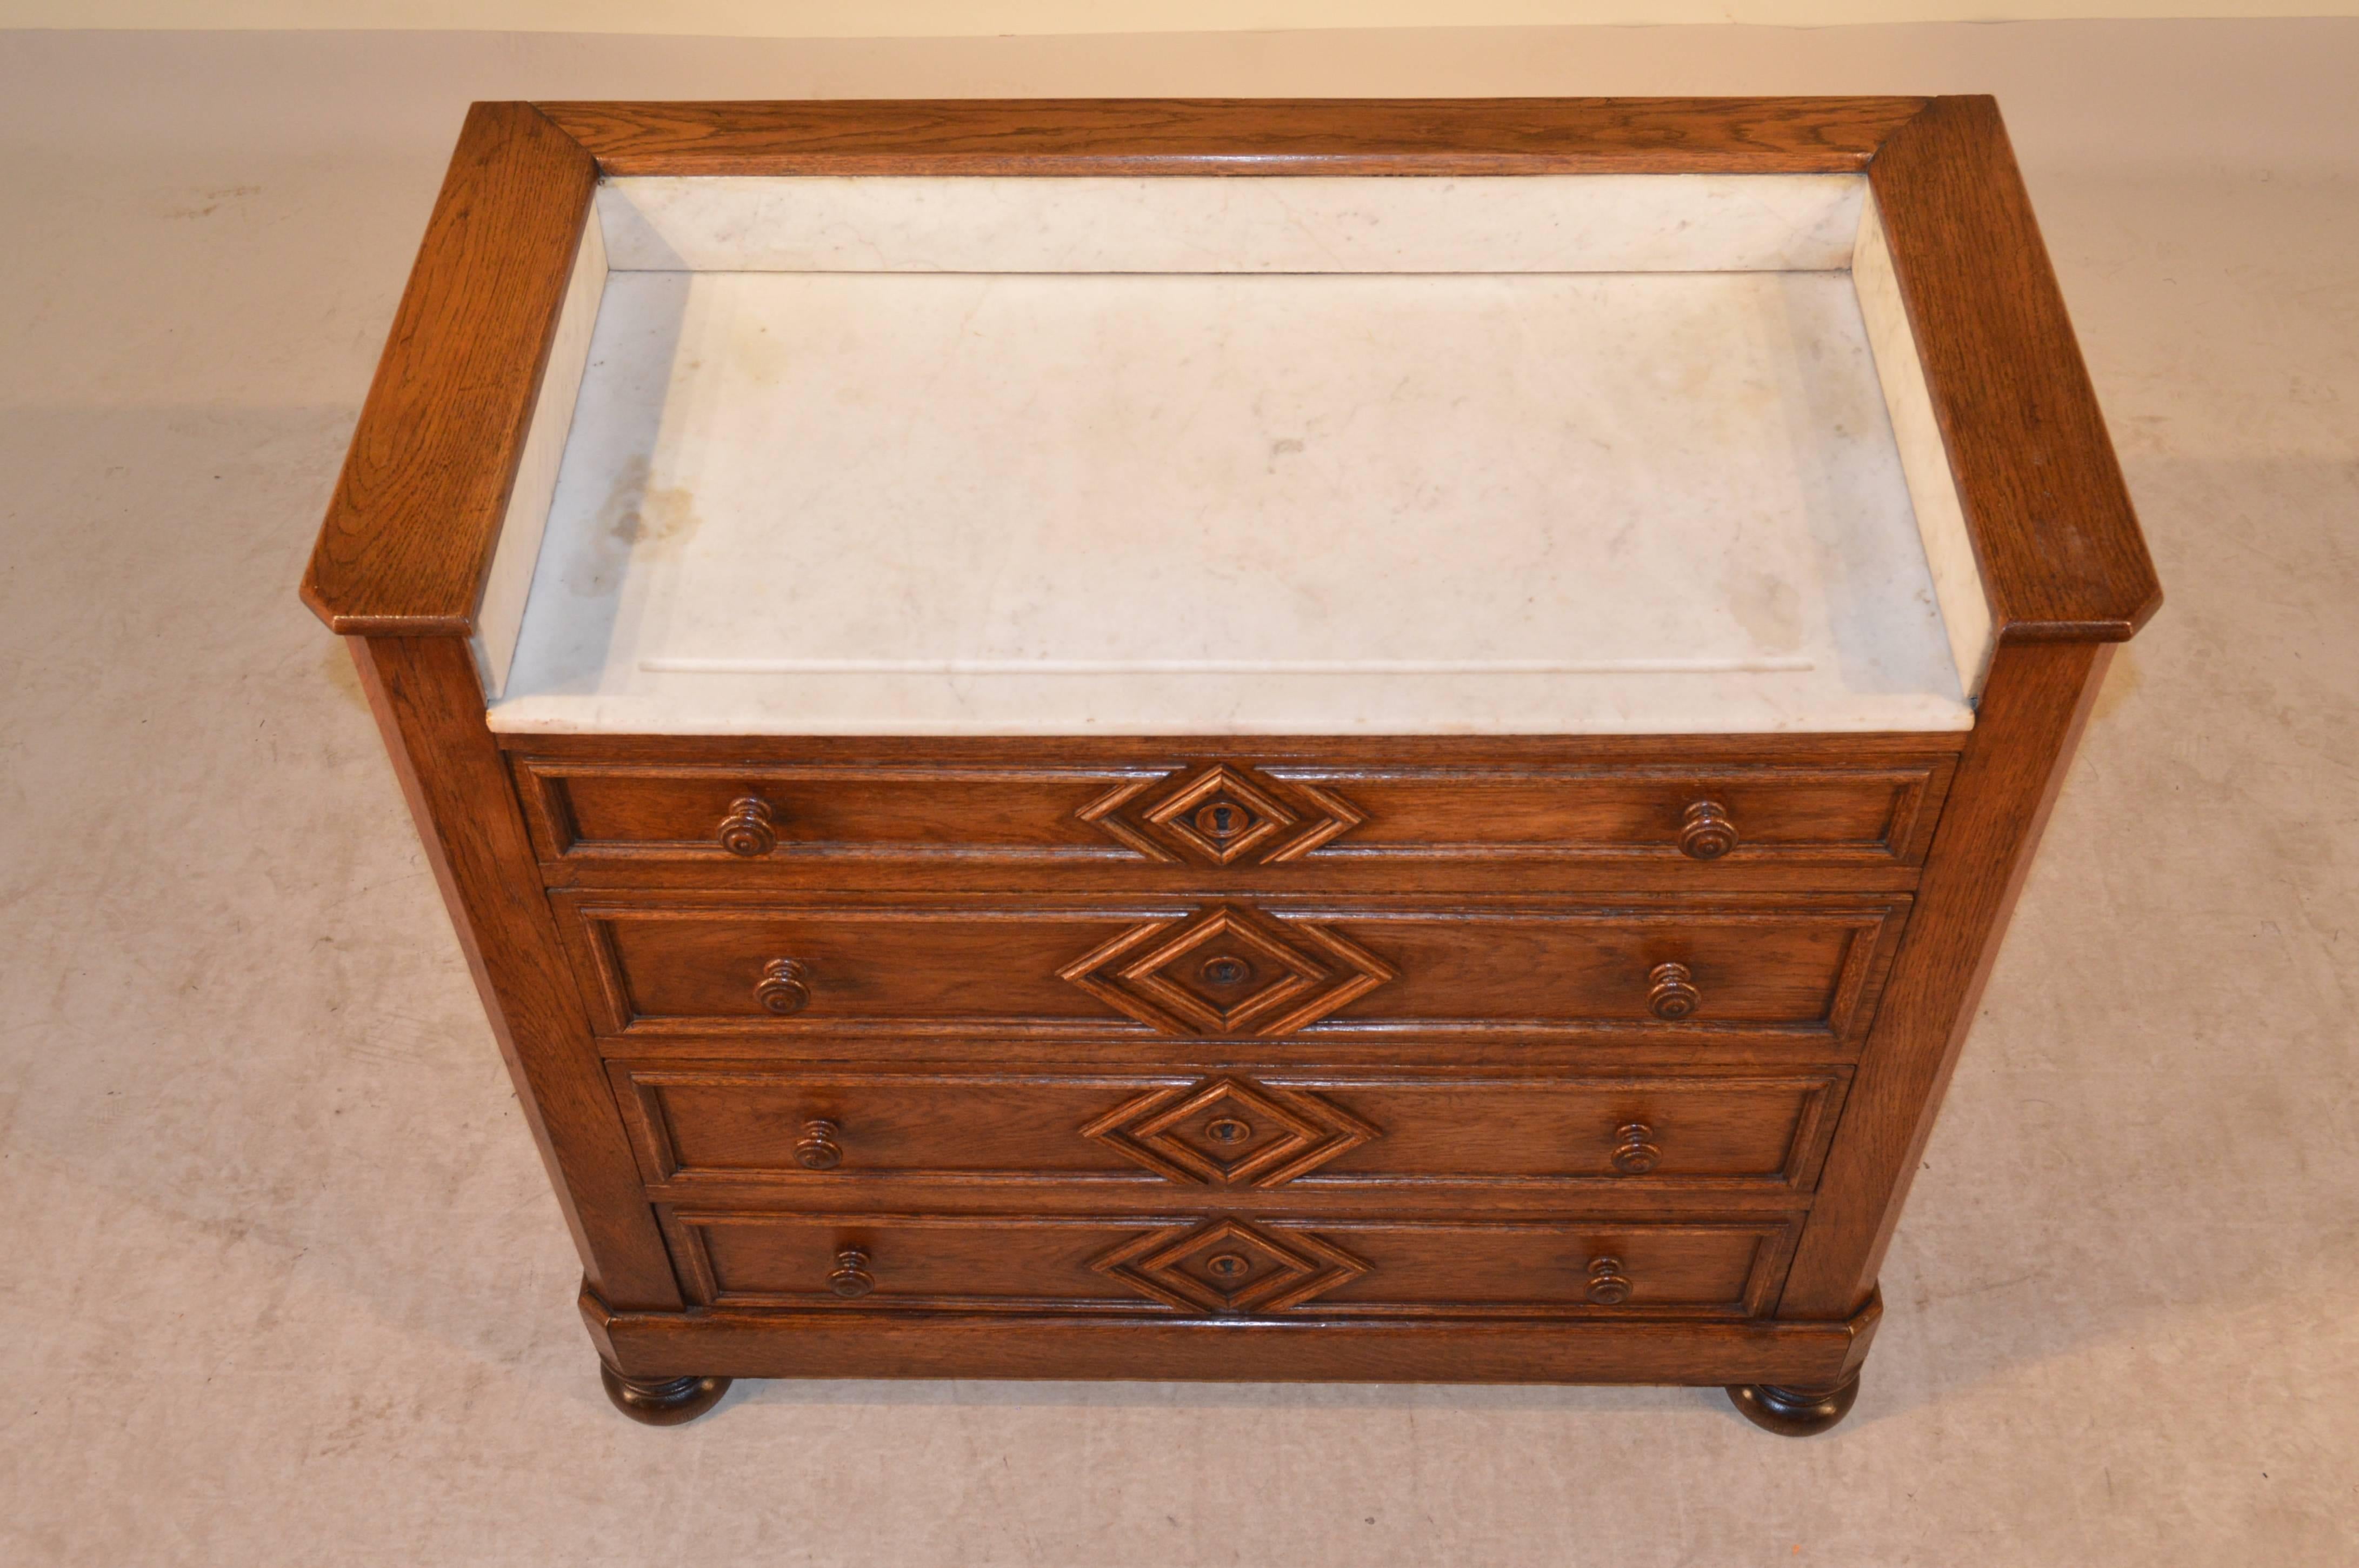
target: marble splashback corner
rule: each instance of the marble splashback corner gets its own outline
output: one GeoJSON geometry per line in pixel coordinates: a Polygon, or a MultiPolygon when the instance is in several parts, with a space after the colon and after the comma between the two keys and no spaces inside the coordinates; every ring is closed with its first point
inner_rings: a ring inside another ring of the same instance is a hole
{"type": "Polygon", "coordinates": [[[1852,276],[1954,665],[1970,699],[1979,696],[1995,643],[1994,622],[1939,426],[1876,204],[1872,196],[1862,206],[1852,276]]]}
{"type": "Polygon", "coordinates": [[[1690,175],[1390,178],[619,178],[601,184],[596,207],[615,270],[1269,273],[1840,270],[1849,266],[1866,186],[1863,175],[1690,175]]]}
{"type": "Polygon", "coordinates": [[[548,365],[545,370],[476,618],[473,647],[486,693],[495,697],[506,690],[578,400],[582,391],[610,267],[601,224],[585,223],[563,300],[548,365]]]}

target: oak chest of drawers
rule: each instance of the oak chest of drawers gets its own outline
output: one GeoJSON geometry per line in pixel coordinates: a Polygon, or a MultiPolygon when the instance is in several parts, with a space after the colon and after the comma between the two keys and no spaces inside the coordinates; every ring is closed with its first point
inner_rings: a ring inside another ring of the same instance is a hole
{"type": "Polygon", "coordinates": [[[470,116],[305,583],[306,598],[352,646],[585,1265],[582,1308],[616,1404],[658,1423],[697,1415],[736,1377],[875,1376],[1550,1380],[1720,1384],[1772,1431],[1820,1431],[1848,1410],[1876,1319],[1875,1274],[2006,918],[2106,661],[2159,596],[1996,114],[1986,99],[478,105],[470,116]]]}

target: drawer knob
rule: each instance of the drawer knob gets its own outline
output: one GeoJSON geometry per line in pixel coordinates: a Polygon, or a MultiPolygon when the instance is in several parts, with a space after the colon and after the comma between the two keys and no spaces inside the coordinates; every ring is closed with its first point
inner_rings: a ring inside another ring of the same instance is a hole
{"type": "Polygon", "coordinates": [[[1695,1013],[1701,1002],[1700,991],[1693,985],[1691,973],[1686,965],[1673,961],[1657,965],[1650,973],[1651,988],[1648,995],[1649,1010],[1658,1018],[1671,1021],[1685,1020],[1695,1013]]]}
{"type": "Polygon", "coordinates": [[[1603,1306],[1618,1306],[1628,1302],[1633,1290],[1632,1281],[1623,1273],[1621,1261],[1613,1256],[1593,1258],[1589,1264],[1589,1281],[1585,1296],[1592,1303],[1603,1306]]]}
{"type": "Polygon", "coordinates": [[[848,1299],[864,1296],[874,1290],[875,1282],[867,1267],[871,1257],[865,1248],[849,1246],[836,1252],[836,1268],[829,1277],[829,1288],[838,1297],[848,1299]]]}
{"type": "Polygon", "coordinates": [[[1662,1152],[1654,1140],[1654,1130],[1642,1121],[1623,1125],[1616,1132],[1616,1145],[1610,1160],[1618,1172],[1632,1175],[1646,1175],[1657,1167],[1662,1152]]]}
{"type": "Polygon", "coordinates": [[[791,958],[780,958],[768,964],[756,987],[756,996],[763,1007],[772,1014],[789,1015],[800,1011],[810,1000],[807,982],[808,966],[791,958]]]}
{"type": "Polygon", "coordinates": [[[777,843],[770,805],[760,797],[748,795],[733,801],[729,813],[719,824],[717,836],[721,847],[732,855],[755,859],[769,854],[777,843]]]}
{"type": "Polygon", "coordinates": [[[1708,800],[1700,800],[1687,806],[1679,842],[1680,852],[1693,860],[1711,860],[1719,858],[1734,848],[1738,841],[1735,826],[1720,804],[1708,800]]]}
{"type": "Polygon", "coordinates": [[[839,1124],[829,1118],[814,1118],[806,1122],[794,1151],[798,1162],[806,1169],[816,1171],[833,1170],[841,1164],[843,1151],[835,1136],[840,1130],[839,1124]]]}

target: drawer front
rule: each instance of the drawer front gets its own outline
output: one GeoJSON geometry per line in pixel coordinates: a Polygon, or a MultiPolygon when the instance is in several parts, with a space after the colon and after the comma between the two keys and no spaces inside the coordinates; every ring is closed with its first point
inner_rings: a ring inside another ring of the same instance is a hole
{"type": "Polygon", "coordinates": [[[1408,1184],[1680,1191],[1808,1190],[1843,1082],[1836,1072],[1595,1078],[1222,1072],[1213,1073],[868,1073],[642,1062],[609,1065],[648,1183],[679,1188],[757,1180],[824,1189],[900,1179],[982,1185],[1093,1183],[1117,1191],[1318,1192],[1380,1199],[1408,1184]]]}
{"type": "Polygon", "coordinates": [[[1848,1038],[1863,1024],[1907,905],[1902,896],[1780,907],[1616,909],[1559,903],[1221,901],[997,900],[981,897],[924,900],[620,903],[562,892],[555,895],[592,1007],[607,1033],[1147,1032],[1210,1038],[1413,1030],[1527,1035],[1571,1031],[1636,1040],[1778,1032],[1848,1038]]]}
{"type": "Polygon", "coordinates": [[[1920,865],[1951,765],[1946,759],[1879,768],[1329,768],[1274,766],[1268,775],[1292,787],[1351,801],[1360,822],[1315,853],[1328,861],[1447,859],[1686,861],[1699,867],[1762,862],[1832,866],[1920,865]]]}
{"type": "Polygon", "coordinates": [[[1218,870],[1421,862],[1654,862],[1690,867],[1701,886],[1712,867],[1766,864],[1852,867],[1919,865],[1952,763],[1940,754],[1857,767],[1722,766],[1327,767],[1281,762],[1201,761],[1141,766],[852,766],[594,764],[524,757],[516,763],[517,779],[543,859],[780,867],[818,859],[929,865],[949,872],[973,864],[1218,870]]]}
{"type": "Polygon", "coordinates": [[[542,857],[711,861],[723,866],[819,855],[873,861],[911,860],[951,866],[974,859],[1140,865],[1147,856],[1084,815],[1093,801],[1160,780],[1164,769],[1119,767],[599,766],[523,757],[515,768],[542,857]]]}
{"type": "Polygon", "coordinates": [[[1002,1216],[886,1214],[802,1214],[663,1207],[659,1212],[693,1302],[726,1307],[1233,1316],[1571,1318],[1650,1315],[1755,1316],[1762,1312],[1789,1250],[1791,1224],[1783,1220],[1644,1225],[1572,1218],[1519,1221],[1360,1221],[1212,1214],[1175,1220],[1168,1216],[1002,1216]]]}

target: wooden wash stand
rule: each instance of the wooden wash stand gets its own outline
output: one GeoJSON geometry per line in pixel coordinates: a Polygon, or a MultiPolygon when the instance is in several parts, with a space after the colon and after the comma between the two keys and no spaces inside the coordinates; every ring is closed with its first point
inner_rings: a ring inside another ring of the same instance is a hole
{"type": "Polygon", "coordinates": [[[611,1396],[640,1421],[687,1421],[740,1377],[1494,1380],[1719,1385],[1772,1431],[1821,1431],[1850,1408],[1878,1316],[1877,1270],[2021,881],[2109,656],[2157,607],[2159,591],[1995,106],[1987,98],[1767,100],[1221,101],[477,104],[469,114],[302,590],[350,645],[584,1264],[581,1305],[611,1396]]]}

